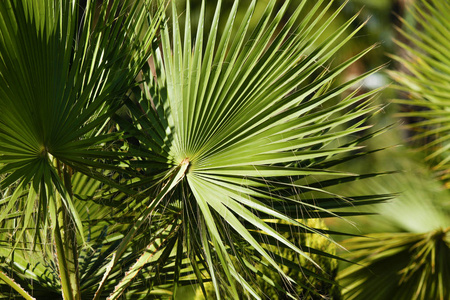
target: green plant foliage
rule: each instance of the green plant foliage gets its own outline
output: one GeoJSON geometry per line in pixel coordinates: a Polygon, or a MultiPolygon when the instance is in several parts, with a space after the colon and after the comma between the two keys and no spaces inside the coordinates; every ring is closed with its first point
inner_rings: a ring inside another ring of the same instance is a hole
{"type": "Polygon", "coordinates": [[[450,227],[420,234],[416,233],[389,233],[371,234],[363,238],[356,238],[348,240],[344,245],[352,252],[352,256],[359,258],[359,265],[354,265],[341,272],[339,276],[342,276],[343,291],[345,299],[405,299],[419,299],[423,300],[430,299],[448,299],[450,295],[448,284],[450,277],[450,239],[448,234],[450,227]]]}
{"type": "MultiPolygon", "coordinates": [[[[323,297],[336,300],[340,298],[340,288],[334,281],[338,268],[337,260],[331,257],[326,257],[321,255],[317,255],[312,252],[310,257],[320,265],[328,276],[321,278],[311,275],[316,268],[311,262],[303,258],[300,258],[301,271],[289,266],[283,266],[283,272],[296,281],[306,283],[303,287],[299,285],[296,287],[295,292],[301,299],[323,299],[323,297]]],[[[289,299],[288,295],[292,287],[284,283],[276,271],[266,272],[263,275],[267,278],[259,277],[250,282],[251,285],[262,290],[265,299],[289,299]],[[273,286],[274,283],[283,289],[278,289],[273,286]]],[[[295,232],[283,234],[288,240],[299,245],[301,241],[305,241],[305,246],[309,248],[314,249],[328,253],[332,255],[336,254],[336,245],[331,242],[327,238],[320,236],[295,232]]],[[[271,246],[271,251],[277,255],[282,259],[289,261],[295,261],[295,256],[293,252],[286,248],[277,246],[271,246]]],[[[204,296],[201,289],[197,289],[196,300],[206,299],[214,296],[214,290],[212,285],[207,285],[206,296],[204,296]]],[[[318,229],[327,229],[323,221],[319,219],[310,219],[305,222],[306,225],[318,229]]],[[[260,263],[255,266],[261,272],[265,272],[265,266],[260,263]]]]}
{"type": "MultiPolygon", "coordinates": [[[[121,135],[108,130],[109,119],[121,104],[120,102],[149,56],[152,42],[159,24],[161,13],[153,18],[150,12],[150,2],[121,1],[105,2],[99,6],[89,0],[84,6],[78,1],[20,1],[0,1],[0,107],[0,169],[2,194],[0,220],[4,232],[1,237],[2,245],[2,263],[9,265],[9,271],[28,268],[28,255],[24,253],[15,253],[15,249],[31,251],[31,256],[41,255],[36,272],[48,278],[42,283],[57,292],[60,288],[65,298],[80,299],[80,282],[76,235],[80,236],[80,243],[85,243],[83,220],[75,206],[71,182],[72,172],[80,172],[114,186],[115,182],[102,175],[105,169],[114,170],[119,169],[113,162],[121,157],[119,152],[104,152],[107,145],[110,149],[121,135]],[[53,284],[59,277],[62,285],[53,284]]],[[[28,274],[31,279],[38,274],[28,274]]]]}
{"type": "MultiPolygon", "coordinates": [[[[141,39],[142,28],[147,13],[141,12],[142,7],[117,1],[110,9],[106,3],[98,10],[99,15],[95,14],[93,4],[89,2],[83,11],[76,1],[46,1],[40,4],[34,1],[1,1],[0,8],[2,19],[0,23],[0,46],[1,52],[0,71],[2,82],[0,89],[0,138],[1,174],[8,174],[1,181],[2,189],[16,186],[0,216],[3,221],[27,191],[29,200],[25,202],[24,211],[31,212],[36,198],[40,198],[37,215],[40,219],[39,226],[47,222],[48,211],[54,221],[57,215],[55,197],[59,197],[79,232],[82,232],[81,221],[75,212],[70,194],[70,188],[64,182],[74,169],[93,177],[108,181],[96,173],[97,168],[114,168],[107,160],[118,157],[118,153],[109,153],[102,151],[106,143],[117,140],[119,135],[115,133],[105,133],[105,125],[118,106],[118,102],[125,93],[149,55],[148,49],[155,33],[157,23],[141,39]],[[137,31],[125,31],[122,26],[133,26],[137,31]]],[[[23,228],[27,228],[30,215],[25,214],[23,228]]]]}
{"type": "MultiPolygon", "coordinates": [[[[301,273],[295,268],[287,266],[283,266],[283,271],[297,282],[302,282],[304,287],[297,285],[295,292],[301,299],[319,299],[323,297],[337,300],[341,298],[339,288],[334,281],[337,273],[337,260],[330,257],[314,254],[314,250],[322,251],[334,255],[336,254],[336,245],[326,238],[321,236],[292,232],[290,233],[285,233],[286,238],[296,244],[304,243],[308,249],[314,249],[311,253],[311,258],[322,267],[323,271],[326,276],[319,278],[313,275],[315,267],[311,262],[301,257],[299,262],[302,267],[301,273]]],[[[289,291],[290,287],[285,285],[276,272],[273,272],[264,274],[278,285],[284,287],[282,290],[277,290],[260,277],[253,283],[260,287],[267,299],[288,299],[287,295],[289,291]]],[[[272,246],[272,251],[284,259],[291,261],[296,261],[292,251],[283,247],[272,246]]],[[[318,219],[305,220],[305,225],[318,229],[327,229],[322,220],[318,219]]],[[[257,269],[264,271],[264,265],[256,265],[257,269]]]]}
{"type": "MultiPolygon", "coordinates": [[[[103,189],[99,187],[99,182],[78,172],[73,178],[72,184],[73,188],[75,208],[83,221],[83,229],[86,234],[86,239],[84,243],[79,240],[77,249],[80,280],[80,287],[82,299],[92,299],[103,277],[108,261],[107,257],[114,252],[129,227],[133,224],[134,218],[122,206],[106,205],[111,188],[103,189]]],[[[6,234],[13,232],[12,228],[2,235],[2,247],[0,251],[1,258],[7,258],[1,266],[7,276],[11,276],[13,280],[36,299],[61,299],[61,284],[59,280],[58,263],[54,254],[54,247],[51,239],[47,240],[43,235],[39,238],[45,243],[38,243],[31,247],[34,239],[32,231],[26,231],[23,243],[18,243],[18,247],[14,251],[14,258],[9,260],[10,247],[9,240],[3,240],[6,234]]],[[[125,271],[135,265],[140,253],[154,251],[161,245],[170,230],[170,226],[175,218],[176,210],[168,208],[163,216],[154,214],[160,221],[156,224],[162,227],[146,226],[129,245],[107,282],[103,292],[99,295],[104,300],[114,291],[116,284],[126,276],[125,271]],[[149,243],[153,247],[147,247],[149,243]]],[[[144,270],[128,288],[122,298],[127,299],[148,299],[171,295],[171,286],[170,271],[164,269],[157,271],[164,275],[155,275],[153,268],[159,263],[157,258],[153,265],[146,266],[144,270]]],[[[13,298],[15,294],[11,289],[11,285],[0,280],[0,295],[13,298]]],[[[186,267],[181,266],[182,273],[186,273],[186,267]]],[[[4,230],[8,228],[9,223],[5,223],[4,230]]],[[[194,280],[188,276],[185,276],[186,280],[194,280]]],[[[17,299],[21,299],[20,295],[16,295],[17,299]]]]}
{"type": "Polygon", "coordinates": [[[369,234],[367,238],[356,238],[344,243],[353,252],[349,257],[357,260],[359,264],[348,267],[339,274],[344,290],[344,297],[350,299],[449,299],[450,291],[448,287],[450,258],[449,240],[450,216],[448,205],[449,197],[448,184],[450,165],[449,146],[449,108],[450,90],[448,85],[450,60],[448,51],[449,43],[450,24],[448,16],[450,1],[421,0],[415,3],[411,8],[409,21],[401,19],[404,28],[399,30],[401,37],[397,42],[401,49],[400,54],[391,56],[401,64],[402,70],[388,72],[397,83],[395,88],[408,98],[395,100],[404,111],[398,115],[408,122],[406,126],[418,153],[437,175],[438,180],[432,179],[417,171],[425,169],[423,165],[418,163],[408,165],[408,174],[402,174],[401,178],[377,187],[377,192],[396,184],[397,190],[404,191],[394,202],[375,209],[383,215],[373,221],[376,231],[384,230],[390,232],[369,234]]]}
{"type": "Polygon", "coordinates": [[[398,29],[404,39],[396,42],[407,54],[403,56],[393,55],[392,57],[403,66],[404,71],[394,71],[390,72],[391,77],[398,83],[397,89],[406,93],[410,99],[406,100],[401,99],[396,102],[406,106],[406,112],[401,113],[400,116],[408,119],[408,127],[414,134],[412,140],[417,142],[417,148],[426,155],[426,160],[430,162],[441,180],[448,182],[450,175],[450,144],[449,140],[450,116],[450,88],[448,84],[450,76],[450,60],[449,51],[450,43],[448,38],[450,31],[450,20],[447,15],[450,10],[450,1],[427,1],[423,0],[416,3],[411,10],[411,14],[416,26],[402,19],[405,29],[398,29]]]}
{"type": "Polygon", "coordinates": [[[375,206],[366,210],[380,213],[357,223],[362,225],[361,230],[366,237],[354,238],[342,243],[350,251],[345,257],[357,263],[339,271],[338,277],[343,293],[344,299],[417,299],[447,299],[449,292],[446,283],[438,287],[438,282],[444,282],[448,281],[449,247],[448,229],[450,225],[449,196],[449,190],[445,189],[434,177],[423,162],[418,162],[410,155],[406,155],[401,151],[391,151],[390,160],[394,161],[397,168],[405,170],[388,178],[381,178],[377,183],[372,180],[364,187],[360,186],[358,192],[362,189],[369,193],[375,191],[388,193],[394,191],[403,191],[392,201],[375,206]]]}
{"type": "MultiPolygon", "coordinates": [[[[338,216],[332,208],[382,201],[390,196],[345,197],[328,192],[325,187],[343,182],[358,180],[359,176],[329,169],[350,157],[345,154],[360,149],[360,143],[374,134],[355,135],[368,128],[363,122],[378,110],[369,104],[376,91],[358,94],[352,92],[336,103],[334,98],[376,71],[376,69],[330,90],[330,83],[350,65],[368,52],[370,48],[330,70],[323,69],[339,48],[355,35],[360,27],[348,36],[344,34],[356,16],[347,21],[321,43],[315,43],[343,7],[326,19],[320,20],[331,4],[319,1],[311,11],[303,12],[303,1],[288,21],[282,25],[283,16],[290,3],[286,2],[278,12],[274,12],[275,2],[271,0],[253,32],[246,32],[255,7],[253,1],[240,24],[234,24],[238,4],[233,5],[222,34],[217,30],[221,9],[220,0],[211,25],[204,24],[204,4],[194,39],[191,35],[189,1],[185,10],[185,31],[181,33],[179,21],[175,18],[162,29],[160,47],[155,51],[151,65],[143,74],[145,83],[126,104],[130,112],[129,117],[116,117],[120,128],[138,139],[140,143],[129,143],[129,154],[137,153],[129,166],[138,168],[157,183],[159,178],[177,178],[178,184],[162,198],[156,197],[140,217],[142,221],[167,205],[175,204],[181,209],[173,235],[170,249],[161,249],[175,254],[179,262],[187,257],[199,282],[211,280],[218,298],[239,298],[239,289],[258,299],[261,292],[248,279],[269,272],[278,272],[286,285],[294,285],[294,280],[284,273],[282,265],[302,271],[298,263],[307,261],[316,268],[311,274],[312,278],[326,276],[311,256],[310,248],[302,240],[299,246],[285,238],[283,231],[300,230],[328,238],[323,232],[307,225],[298,219],[338,216]],[[291,262],[277,255],[279,246],[293,252],[291,262]],[[201,265],[206,266],[207,274],[195,271],[201,265]],[[265,267],[261,270],[253,267],[262,261],[265,267]],[[339,145],[336,141],[347,137],[348,141],[339,145]],[[280,220],[289,225],[279,229],[280,220]],[[232,39],[231,32],[238,32],[232,39]]],[[[179,271],[175,268],[174,285],[179,286],[179,271]]],[[[318,256],[328,256],[325,251],[313,249],[318,256]]],[[[172,3],[172,16],[178,15],[177,6],[172,3]]],[[[126,246],[127,238],[117,253],[116,259],[126,246]]],[[[129,273],[135,273],[142,264],[138,264],[129,273]]],[[[295,298],[295,287],[288,296],[295,298]]],[[[282,288],[272,281],[271,286],[282,288]]],[[[296,283],[306,287],[309,283],[296,283]]]]}
{"type": "Polygon", "coordinates": [[[335,243],[321,224],[313,224],[309,219],[358,215],[363,213],[335,209],[382,202],[392,195],[342,195],[331,192],[328,188],[379,174],[358,175],[338,169],[339,164],[368,153],[362,149],[365,141],[385,130],[369,132],[368,120],[380,109],[371,103],[378,90],[362,92],[353,88],[379,69],[372,70],[341,84],[331,85],[334,80],[375,46],[369,47],[346,61],[329,68],[333,57],[365,24],[348,31],[357,19],[357,14],[336,27],[331,27],[345,5],[333,11],[331,1],[317,1],[312,8],[304,10],[306,2],[286,1],[277,12],[275,0],[269,1],[261,16],[254,20],[255,0],[248,6],[240,23],[236,21],[238,1],[233,4],[222,32],[218,30],[222,1],[218,1],[212,22],[206,25],[204,0],[194,36],[191,31],[191,13],[188,0],[185,9],[185,30],[181,32],[175,0],[169,7],[173,18],[166,17],[166,3],[160,0],[154,13],[151,1],[105,1],[99,6],[88,0],[85,6],[79,1],[0,1],[0,174],[1,178],[0,221],[0,293],[14,297],[19,294],[25,297],[79,299],[147,299],[178,296],[180,287],[195,283],[205,292],[204,283],[211,282],[217,299],[238,299],[243,293],[260,300],[264,293],[259,286],[268,285],[296,300],[300,291],[317,298],[330,293],[329,289],[313,282],[333,282],[330,259],[338,259],[330,249],[335,243]],[[296,8],[290,17],[286,14],[290,5],[296,8]],[[252,19],[257,25],[250,32],[249,23],[252,19]],[[304,275],[297,283],[293,276],[304,275]],[[253,285],[254,277],[262,283],[253,285]]]}

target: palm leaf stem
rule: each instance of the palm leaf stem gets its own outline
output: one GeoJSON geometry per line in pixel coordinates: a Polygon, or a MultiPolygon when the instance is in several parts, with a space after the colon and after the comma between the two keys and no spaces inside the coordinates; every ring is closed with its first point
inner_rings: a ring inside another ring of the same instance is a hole
{"type": "MultiPolygon", "coordinates": [[[[76,225],[67,207],[63,202],[61,195],[58,192],[55,196],[55,200],[57,216],[54,233],[54,237],[56,248],[57,260],[61,278],[61,283],[64,299],[68,299],[81,300],[80,279],[79,279],[77,246],[76,233],[76,225]]],[[[70,175],[67,167],[63,167],[59,161],[56,161],[56,165],[58,170],[59,176],[63,177],[66,188],[70,197],[73,197],[72,193],[70,175]]]]}
{"type": "Polygon", "coordinates": [[[11,278],[1,271],[0,272],[0,279],[7,283],[7,284],[19,293],[24,299],[29,300],[35,300],[35,298],[33,297],[26,291],[17,283],[11,278]]]}

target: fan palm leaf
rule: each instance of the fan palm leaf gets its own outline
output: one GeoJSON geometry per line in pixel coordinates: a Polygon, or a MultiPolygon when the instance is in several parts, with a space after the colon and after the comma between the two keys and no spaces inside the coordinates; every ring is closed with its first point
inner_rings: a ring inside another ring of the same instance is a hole
{"type": "MultiPolygon", "coordinates": [[[[177,253],[175,260],[180,262],[187,256],[199,283],[209,280],[213,282],[217,298],[239,298],[238,290],[242,289],[257,299],[261,294],[250,283],[252,276],[260,276],[260,271],[250,266],[262,260],[267,268],[280,273],[286,285],[288,296],[296,298],[289,286],[295,283],[283,271],[279,264],[298,266],[296,258],[302,257],[317,268],[310,274],[319,278],[320,267],[311,257],[310,252],[327,256],[325,252],[294,244],[283,235],[281,229],[313,233],[330,239],[324,232],[306,225],[299,219],[338,216],[333,208],[383,201],[390,196],[346,197],[329,192],[323,187],[361,178],[355,174],[333,170],[329,168],[349,159],[349,154],[359,150],[363,141],[378,133],[367,133],[365,121],[378,110],[370,101],[377,91],[363,93],[351,92],[337,103],[332,100],[377,70],[374,70],[331,89],[331,82],[349,66],[372,49],[370,48],[331,69],[325,68],[333,56],[363,25],[349,35],[343,35],[356,17],[349,20],[321,43],[316,42],[342,8],[331,14],[332,18],[320,20],[330,5],[320,1],[307,14],[302,11],[304,0],[283,26],[281,22],[290,0],[275,13],[275,1],[270,1],[255,30],[246,32],[256,4],[253,0],[240,24],[234,24],[238,1],[233,6],[221,35],[217,30],[222,2],[218,2],[210,31],[205,33],[204,15],[205,5],[203,1],[198,27],[193,38],[190,25],[190,9],[188,0],[185,12],[184,34],[180,28],[176,3],[172,2],[172,22],[162,29],[160,46],[154,53],[151,66],[144,70],[144,84],[126,104],[130,111],[129,117],[116,116],[115,120],[129,136],[137,138],[139,142],[129,144],[129,153],[136,157],[128,163],[150,177],[146,182],[163,187],[151,196],[146,208],[137,212],[141,216],[113,255],[98,292],[102,290],[118,261],[143,224],[156,213],[163,213],[166,207],[174,204],[181,209],[172,234],[177,240],[167,252],[177,253]],[[296,259],[290,264],[277,255],[272,244],[294,251],[296,259]],[[278,227],[278,222],[284,222],[292,227],[278,227]],[[203,265],[208,274],[197,271],[203,265]]],[[[150,257],[145,252],[110,297],[116,300],[150,257]]],[[[174,292],[180,283],[180,270],[174,265],[174,292]]]]}
{"type": "MultiPolygon", "coordinates": [[[[84,173],[101,181],[114,185],[113,181],[106,179],[98,169],[118,169],[113,162],[121,156],[117,153],[104,151],[106,146],[117,140],[119,135],[109,130],[109,120],[148,57],[161,14],[152,19],[150,2],[121,1],[105,2],[97,8],[95,2],[89,1],[84,5],[76,1],[7,1],[0,2],[0,75],[1,79],[0,92],[0,153],[2,178],[0,188],[7,191],[7,198],[3,199],[0,222],[17,217],[16,208],[22,216],[19,220],[20,228],[12,240],[13,251],[32,223],[36,231],[45,230],[42,236],[47,237],[46,231],[51,229],[55,244],[64,297],[75,299],[80,298],[75,234],[79,234],[84,242],[82,221],[75,208],[70,178],[74,170],[84,173]]],[[[41,235],[35,234],[35,244],[41,235]]]]}

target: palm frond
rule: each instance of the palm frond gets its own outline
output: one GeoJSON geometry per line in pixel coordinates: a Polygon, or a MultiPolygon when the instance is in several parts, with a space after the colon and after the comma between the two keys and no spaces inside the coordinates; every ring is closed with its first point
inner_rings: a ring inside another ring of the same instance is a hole
{"type": "MultiPolygon", "coordinates": [[[[95,5],[90,2],[84,7],[79,5],[77,1],[46,1],[44,5],[31,1],[1,1],[0,8],[2,16],[0,47],[1,53],[0,72],[2,79],[0,102],[2,109],[0,116],[0,152],[2,164],[1,173],[8,175],[1,181],[1,187],[5,188],[18,181],[17,194],[31,181],[35,193],[43,193],[40,186],[44,184],[47,194],[60,193],[67,210],[73,206],[61,175],[75,169],[94,177],[96,168],[115,168],[110,161],[119,157],[117,153],[103,151],[105,146],[117,140],[119,135],[108,131],[108,120],[118,107],[123,96],[148,57],[151,44],[157,28],[158,18],[149,19],[149,2],[141,3],[116,1],[110,8],[105,2],[96,14],[95,5]],[[144,32],[146,21],[149,30],[144,32]]],[[[51,207],[45,198],[41,197],[43,207],[51,207]]],[[[14,195],[8,205],[14,206],[14,195]]],[[[78,217],[72,216],[76,221],[80,230],[78,217]]],[[[41,213],[47,214],[44,208],[41,213]]]]}
{"type": "Polygon", "coordinates": [[[74,203],[71,179],[74,170],[116,187],[121,187],[104,175],[102,170],[123,170],[118,165],[122,154],[118,151],[105,151],[114,147],[121,135],[110,125],[110,118],[121,105],[121,101],[134,82],[143,64],[148,58],[161,18],[161,9],[153,15],[150,1],[124,1],[104,2],[99,8],[92,0],[83,5],[78,1],[11,1],[0,1],[0,79],[0,154],[2,178],[0,188],[7,196],[2,199],[0,221],[17,229],[4,239],[9,240],[13,247],[6,248],[11,252],[1,258],[10,261],[15,249],[20,245],[30,248],[27,230],[33,226],[36,233],[32,243],[46,242],[49,230],[56,248],[57,262],[63,293],[66,298],[80,299],[79,275],[77,261],[77,233],[84,244],[83,224],[74,203]]]}
{"type": "MultiPolygon", "coordinates": [[[[280,273],[287,288],[294,283],[279,265],[284,263],[270,245],[274,243],[296,252],[292,264],[298,264],[300,257],[316,268],[310,275],[320,277],[320,266],[310,257],[314,249],[294,244],[271,224],[284,221],[298,231],[312,233],[331,240],[324,232],[306,225],[299,219],[340,215],[329,209],[348,205],[353,198],[334,194],[321,187],[321,183],[338,184],[338,178],[359,179],[359,175],[322,167],[337,165],[352,153],[359,151],[362,142],[374,135],[363,132],[370,127],[364,122],[379,109],[370,103],[375,92],[362,93],[352,92],[336,103],[335,98],[377,70],[376,69],[331,89],[330,83],[348,67],[373,48],[367,49],[350,59],[330,69],[325,67],[339,48],[355,35],[363,24],[346,36],[346,31],[355,20],[356,15],[320,43],[318,39],[344,6],[319,23],[320,18],[330,6],[321,1],[309,12],[302,11],[303,1],[285,24],[281,25],[289,0],[275,13],[275,1],[270,1],[254,32],[246,32],[256,4],[253,0],[240,24],[234,24],[238,3],[233,5],[222,34],[217,33],[222,1],[218,2],[210,32],[205,32],[203,3],[195,39],[191,36],[189,0],[185,12],[184,35],[177,18],[172,18],[171,27],[167,22],[162,30],[160,46],[154,53],[151,65],[144,73],[144,83],[127,104],[131,119],[115,117],[122,129],[138,139],[140,143],[129,143],[129,154],[135,153],[136,159],[129,164],[153,178],[163,178],[173,174],[173,168],[188,162],[189,166],[179,184],[161,203],[155,213],[174,203],[182,209],[178,219],[183,237],[177,244],[187,255],[194,269],[200,264],[205,266],[218,298],[238,298],[240,289],[258,299],[261,292],[254,289],[249,279],[262,273],[249,267],[259,261],[264,261],[266,267],[280,273]]],[[[377,202],[387,199],[374,195],[363,200],[377,202]]],[[[153,211],[146,211],[140,218],[152,218],[153,211]]],[[[172,16],[178,16],[176,4],[172,2],[172,16]]],[[[203,274],[195,273],[201,284],[205,279],[203,274]]],[[[176,270],[174,284],[179,276],[176,270]]]]}

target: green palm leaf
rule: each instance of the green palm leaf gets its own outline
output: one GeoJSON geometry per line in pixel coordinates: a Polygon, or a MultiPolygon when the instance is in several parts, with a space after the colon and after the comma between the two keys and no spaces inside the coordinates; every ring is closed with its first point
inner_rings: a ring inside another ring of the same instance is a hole
{"type": "MultiPolygon", "coordinates": [[[[117,158],[118,154],[101,151],[105,145],[118,139],[118,135],[104,130],[111,115],[120,104],[120,100],[138,73],[143,63],[147,58],[158,20],[151,21],[148,26],[154,26],[147,32],[143,31],[148,3],[141,5],[115,2],[108,14],[108,5],[103,5],[96,17],[92,4],[88,3],[83,12],[76,1],[49,3],[38,5],[32,1],[2,1],[0,7],[3,19],[0,24],[1,40],[1,55],[0,72],[2,79],[0,102],[2,109],[0,117],[0,151],[2,166],[0,173],[9,175],[2,180],[3,189],[20,180],[22,188],[31,180],[36,192],[40,191],[39,185],[42,181],[49,190],[63,191],[65,185],[57,179],[64,172],[70,172],[69,168],[81,171],[95,177],[95,168],[115,167],[105,161],[101,165],[96,158],[107,160],[117,158]],[[127,32],[122,27],[136,28],[127,32]]],[[[70,199],[63,196],[66,207],[70,206],[70,199]]]]}
{"type": "MultiPolygon", "coordinates": [[[[23,217],[19,219],[21,226],[13,240],[13,251],[32,223],[37,233],[40,228],[44,230],[43,237],[51,229],[58,257],[58,264],[64,297],[79,299],[80,295],[75,235],[79,233],[84,243],[82,220],[75,209],[70,178],[74,169],[117,187],[113,181],[102,175],[103,169],[120,170],[114,162],[121,158],[119,152],[106,152],[106,147],[112,148],[120,136],[109,125],[110,116],[121,106],[121,100],[133,83],[143,64],[148,58],[160,19],[161,12],[152,17],[150,2],[118,1],[102,4],[99,8],[90,0],[85,6],[77,1],[8,1],[0,1],[0,107],[0,174],[4,175],[0,184],[0,189],[11,190],[2,205],[0,222],[17,217],[17,212],[23,211],[23,217]]],[[[35,244],[40,235],[35,233],[35,244]]]]}
{"type": "MultiPolygon", "coordinates": [[[[300,256],[315,267],[311,276],[320,277],[320,266],[311,258],[310,251],[327,256],[325,252],[294,244],[284,236],[282,230],[273,228],[273,224],[282,221],[299,231],[313,233],[330,239],[323,231],[307,226],[300,219],[340,215],[331,209],[358,203],[382,201],[389,197],[369,196],[364,199],[345,197],[331,193],[321,186],[338,184],[341,179],[351,181],[359,179],[357,175],[328,168],[347,160],[348,154],[361,148],[360,143],[378,133],[367,134],[365,120],[377,111],[370,101],[376,91],[358,94],[354,91],[337,103],[333,100],[376,70],[333,88],[331,84],[346,68],[368,52],[371,48],[330,69],[323,69],[341,46],[354,36],[360,27],[349,35],[344,35],[356,16],[340,27],[322,43],[316,42],[343,7],[324,20],[320,19],[329,7],[320,0],[311,12],[303,13],[303,1],[285,25],[280,25],[289,0],[275,13],[275,1],[270,1],[254,32],[246,32],[256,3],[250,5],[241,24],[234,24],[238,3],[233,6],[222,34],[216,32],[222,4],[219,0],[209,33],[204,32],[204,2],[195,39],[191,35],[189,1],[187,1],[184,35],[176,18],[163,27],[160,47],[154,52],[152,64],[144,73],[144,82],[141,90],[135,90],[134,99],[127,102],[130,116],[114,117],[121,128],[140,141],[129,145],[129,152],[137,157],[129,163],[149,176],[147,181],[156,185],[163,178],[172,178],[163,190],[177,177],[181,181],[161,197],[154,192],[144,213],[138,212],[143,220],[175,203],[180,207],[177,230],[181,233],[176,260],[182,261],[181,253],[186,252],[194,271],[200,263],[208,271],[208,275],[196,272],[197,279],[201,284],[206,279],[212,281],[218,298],[239,298],[238,291],[242,289],[257,299],[262,292],[253,288],[249,278],[260,275],[260,271],[249,267],[262,260],[268,268],[280,273],[288,289],[294,282],[283,271],[279,264],[289,263],[277,258],[273,243],[297,253],[291,264],[296,265],[300,256]],[[186,163],[189,167],[180,175],[179,171],[186,163]],[[233,27],[238,34],[232,37],[233,27]]],[[[113,268],[129,240],[123,240],[109,266],[113,268]]],[[[180,285],[179,270],[175,269],[174,286],[180,285]]],[[[172,2],[172,16],[178,16],[176,4],[172,2]]],[[[120,282],[118,289],[130,282],[120,282]]],[[[117,299],[119,294],[113,294],[110,299],[117,299]]],[[[107,282],[109,270],[102,281],[107,282]]]]}

